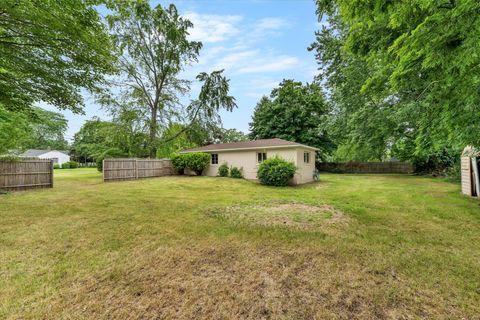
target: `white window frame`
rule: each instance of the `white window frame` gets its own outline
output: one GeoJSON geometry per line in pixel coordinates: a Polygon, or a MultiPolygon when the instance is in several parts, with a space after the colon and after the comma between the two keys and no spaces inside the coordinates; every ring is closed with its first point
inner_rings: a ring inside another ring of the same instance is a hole
{"type": "Polygon", "coordinates": [[[218,165],[219,159],[218,154],[216,153],[212,153],[211,156],[211,165],[218,165]],[[214,164],[214,160],[216,157],[216,161],[214,164]]]}
{"type": "Polygon", "coordinates": [[[310,152],[304,152],[304,162],[305,164],[309,164],[310,162],[310,152]]]}
{"type": "Polygon", "coordinates": [[[260,163],[266,160],[267,160],[268,156],[267,158],[267,153],[265,152],[257,152],[256,155],[257,163],[260,163]]]}

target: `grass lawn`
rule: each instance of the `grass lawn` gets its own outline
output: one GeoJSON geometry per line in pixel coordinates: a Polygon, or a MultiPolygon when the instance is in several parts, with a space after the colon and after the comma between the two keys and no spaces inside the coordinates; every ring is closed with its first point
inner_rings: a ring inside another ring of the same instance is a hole
{"type": "Polygon", "coordinates": [[[459,186],[438,179],[395,175],[345,175],[323,174],[321,182],[294,188],[272,188],[241,180],[205,177],[170,177],[104,184],[95,169],[55,170],[55,188],[0,195],[0,318],[101,319],[205,318],[210,319],[266,318],[279,319],[336,318],[480,318],[480,201],[461,196],[459,186]]]}

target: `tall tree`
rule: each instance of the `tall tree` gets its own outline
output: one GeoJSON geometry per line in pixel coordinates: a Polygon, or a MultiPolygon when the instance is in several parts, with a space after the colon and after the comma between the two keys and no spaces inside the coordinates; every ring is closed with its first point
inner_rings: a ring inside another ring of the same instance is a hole
{"type": "Polygon", "coordinates": [[[48,111],[38,107],[34,107],[33,110],[34,114],[29,121],[29,126],[31,127],[30,136],[27,143],[25,143],[24,148],[30,148],[45,149],[49,148],[59,150],[68,150],[68,144],[64,136],[66,130],[68,126],[68,122],[63,115],[57,112],[48,111]]]}
{"type": "Polygon", "coordinates": [[[329,106],[325,100],[321,87],[317,83],[305,84],[291,80],[284,80],[277,88],[273,89],[269,97],[263,97],[256,106],[250,125],[250,138],[255,139],[276,138],[280,138],[316,147],[320,149],[319,157],[325,157],[331,150],[333,145],[325,129],[327,117],[330,110],[329,106]]]}
{"type": "MultiPolygon", "coordinates": [[[[373,96],[375,104],[391,106],[383,109],[385,113],[384,117],[391,121],[390,127],[396,131],[387,130],[392,152],[400,151],[406,156],[420,156],[448,148],[460,149],[467,144],[480,144],[480,137],[476,133],[480,128],[480,44],[478,37],[480,30],[480,3],[474,0],[456,1],[375,1],[317,0],[319,17],[326,15],[336,30],[331,29],[337,36],[339,51],[362,64],[363,74],[359,88],[353,91],[359,100],[373,96]]],[[[325,60],[335,63],[331,56],[325,55],[331,43],[325,41],[324,32],[319,32],[313,48],[317,51],[317,56],[322,67],[325,60]]],[[[353,81],[352,76],[339,67],[342,82],[353,81]]],[[[359,127],[362,122],[355,122],[359,127]]]]}
{"type": "MultiPolygon", "coordinates": [[[[109,16],[108,20],[121,54],[119,67],[122,73],[123,79],[117,79],[116,83],[121,86],[122,99],[132,101],[148,115],[149,139],[149,157],[155,157],[159,142],[157,138],[161,128],[165,128],[173,121],[180,122],[186,124],[185,130],[196,121],[213,121],[217,116],[220,108],[231,110],[236,106],[234,98],[228,95],[229,85],[227,79],[222,75],[222,71],[215,71],[210,74],[202,73],[197,76],[197,81],[203,84],[198,98],[185,107],[181,105],[180,98],[189,91],[191,82],[180,78],[179,74],[187,66],[197,61],[202,43],[188,40],[188,31],[193,25],[190,21],[180,16],[176,8],[173,4],[165,8],[159,5],[152,9],[147,1],[141,1],[125,6],[119,6],[116,14],[109,16]]],[[[117,100],[115,92],[109,96],[103,96],[100,100],[105,104],[115,107],[117,100]]]]}
{"type": "Polygon", "coordinates": [[[93,0],[2,0],[0,4],[0,106],[8,110],[29,111],[35,102],[43,101],[62,109],[68,109],[78,113],[82,111],[83,101],[80,89],[84,88],[91,91],[97,90],[105,75],[113,72],[114,55],[112,53],[112,44],[106,28],[94,6],[101,2],[93,0]]]}

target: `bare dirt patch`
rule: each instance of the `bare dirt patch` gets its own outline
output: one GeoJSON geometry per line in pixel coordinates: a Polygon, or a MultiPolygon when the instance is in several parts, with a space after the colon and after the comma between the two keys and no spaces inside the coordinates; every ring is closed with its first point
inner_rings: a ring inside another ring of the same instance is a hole
{"type": "Polygon", "coordinates": [[[230,207],[212,210],[208,211],[210,215],[228,220],[233,223],[240,224],[254,225],[268,227],[282,227],[303,230],[315,230],[334,225],[345,225],[348,221],[348,217],[341,211],[329,205],[313,205],[295,202],[285,203],[277,203],[268,203],[241,205],[237,205],[230,207]]]}

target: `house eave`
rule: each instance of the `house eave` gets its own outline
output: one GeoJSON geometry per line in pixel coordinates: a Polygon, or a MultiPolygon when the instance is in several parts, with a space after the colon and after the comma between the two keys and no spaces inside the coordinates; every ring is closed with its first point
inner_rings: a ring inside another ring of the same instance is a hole
{"type": "Polygon", "coordinates": [[[177,152],[180,154],[190,153],[203,152],[210,153],[219,152],[240,151],[255,150],[274,149],[295,148],[304,148],[316,151],[320,150],[317,148],[312,147],[304,145],[294,144],[296,145],[269,146],[255,147],[238,148],[218,149],[204,150],[184,151],[177,152]]]}

